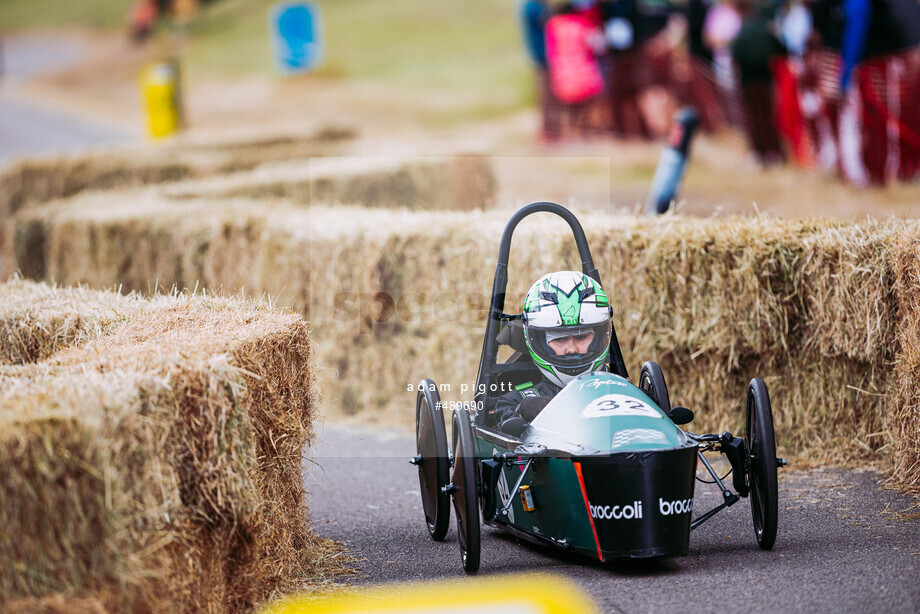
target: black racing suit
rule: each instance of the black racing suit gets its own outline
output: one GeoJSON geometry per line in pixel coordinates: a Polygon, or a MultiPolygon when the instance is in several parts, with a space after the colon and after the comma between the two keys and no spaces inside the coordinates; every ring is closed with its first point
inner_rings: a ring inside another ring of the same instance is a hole
{"type": "Polygon", "coordinates": [[[537,383],[527,382],[518,386],[514,390],[499,397],[495,407],[495,414],[499,424],[513,417],[521,417],[527,422],[532,421],[537,415],[522,415],[518,410],[527,398],[543,398],[547,400],[552,399],[562,388],[542,378],[537,383]]]}

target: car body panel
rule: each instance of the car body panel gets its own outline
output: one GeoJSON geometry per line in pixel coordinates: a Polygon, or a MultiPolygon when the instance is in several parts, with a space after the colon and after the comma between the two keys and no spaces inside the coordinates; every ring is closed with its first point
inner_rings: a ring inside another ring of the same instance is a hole
{"type": "Polygon", "coordinates": [[[578,377],[559,393],[525,430],[519,446],[509,440],[503,444],[491,436],[487,441],[477,429],[477,452],[482,459],[505,455],[506,462],[499,479],[499,513],[491,523],[532,541],[552,543],[603,560],[625,557],[637,558],[684,555],[688,548],[698,445],[673,423],[644,392],[620,376],[600,371],[578,377]],[[529,486],[535,510],[525,511],[519,490],[514,487],[524,471],[520,484],[529,486]],[[623,433],[641,433],[638,437],[622,437],[623,433]],[[500,511],[510,498],[512,503],[506,512],[500,511]]]}

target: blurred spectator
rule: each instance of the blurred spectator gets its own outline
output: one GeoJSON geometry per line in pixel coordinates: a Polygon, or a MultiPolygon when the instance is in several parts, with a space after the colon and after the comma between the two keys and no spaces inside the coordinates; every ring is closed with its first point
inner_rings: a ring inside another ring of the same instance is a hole
{"type": "Polygon", "coordinates": [[[544,38],[538,36],[547,14],[547,3],[540,0],[528,0],[521,5],[528,50],[545,84],[545,98],[560,109],[546,114],[543,131],[550,138],[567,131],[582,135],[606,132],[619,136],[649,138],[661,133],[675,104],[690,105],[698,111],[703,129],[742,124],[752,151],[763,166],[784,161],[788,151],[799,166],[837,167],[852,185],[881,184],[890,179],[915,180],[920,174],[920,1],[911,0],[582,0],[563,4],[546,23],[544,38]],[[603,113],[598,113],[598,100],[603,100],[603,113]]]}
{"type": "Polygon", "coordinates": [[[550,17],[546,25],[546,53],[548,64],[550,88],[554,97],[565,104],[562,122],[577,130],[584,132],[587,127],[591,101],[604,91],[605,84],[597,57],[600,50],[600,15],[593,3],[581,2],[577,4],[564,4],[556,15],[550,17]]]}
{"type": "Polygon", "coordinates": [[[783,162],[785,157],[779,139],[774,120],[773,79],[771,68],[772,61],[785,53],[781,43],[771,30],[769,23],[772,17],[772,10],[766,6],[758,6],[753,0],[738,0],[738,7],[742,17],[742,26],[732,44],[732,58],[740,78],[741,96],[746,116],[745,127],[750,145],[760,163],[764,166],[783,162]]]}
{"type": "Polygon", "coordinates": [[[687,7],[688,36],[689,50],[694,57],[703,60],[704,62],[711,63],[713,59],[712,48],[704,38],[704,26],[710,9],[716,4],[716,0],[688,0],[687,7]]]}
{"type": "Polygon", "coordinates": [[[552,140],[560,137],[559,119],[561,114],[560,103],[553,95],[549,83],[545,38],[547,21],[550,17],[550,8],[545,0],[524,0],[520,6],[520,12],[523,29],[525,45],[535,70],[541,115],[541,135],[543,139],[552,140]]]}
{"type": "Polygon", "coordinates": [[[734,5],[726,0],[719,0],[707,14],[703,28],[703,39],[712,51],[715,76],[721,92],[729,97],[735,89],[734,70],[732,63],[731,45],[741,28],[742,19],[734,5]]]}
{"type": "MultiPolygon", "coordinates": [[[[633,21],[635,46],[641,50],[644,56],[645,67],[640,75],[642,87],[659,86],[665,88],[670,87],[672,79],[671,72],[672,48],[667,29],[672,11],[677,9],[667,0],[635,0],[635,10],[633,21]]],[[[670,114],[667,119],[669,125],[670,114]]]]}
{"type": "Polygon", "coordinates": [[[647,42],[652,40],[664,30],[668,24],[669,16],[674,8],[668,0],[634,0],[635,12],[633,20],[635,45],[640,46],[647,42]]]}
{"type": "Polygon", "coordinates": [[[520,10],[526,47],[531,60],[537,68],[545,70],[547,66],[545,39],[545,27],[550,15],[550,8],[545,0],[523,0],[520,10]]]}
{"type": "Polygon", "coordinates": [[[821,49],[819,53],[819,85],[825,105],[822,110],[835,135],[840,169],[844,177],[853,185],[882,184],[889,178],[912,179],[920,172],[920,120],[917,101],[920,94],[920,69],[918,55],[920,40],[920,5],[914,0],[817,0],[813,7],[815,29],[821,49]]]}
{"type": "Polygon", "coordinates": [[[206,4],[211,0],[134,0],[128,15],[128,28],[131,38],[137,42],[142,42],[148,38],[156,26],[159,20],[169,17],[175,25],[181,28],[187,27],[196,14],[200,4],[206,4]]]}
{"type": "Polygon", "coordinates": [[[611,124],[610,129],[613,134],[621,138],[637,137],[643,139],[650,139],[652,135],[639,104],[640,87],[641,55],[636,46],[635,33],[636,7],[635,0],[605,0],[600,3],[600,7],[607,44],[610,50],[606,67],[609,87],[608,101],[611,124]]]}
{"type": "Polygon", "coordinates": [[[136,0],[132,6],[129,15],[129,30],[131,38],[137,42],[142,42],[150,35],[156,24],[160,11],[160,4],[158,0],[136,0]]]}
{"type": "Polygon", "coordinates": [[[690,68],[689,82],[686,87],[686,94],[681,101],[682,105],[692,106],[698,114],[701,128],[706,131],[712,132],[725,123],[724,104],[714,77],[713,64],[713,49],[705,38],[705,26],[709,13],[716,5],[716,0],[689,0],[686,7],[687,21],[687,31],[690,68]]]}
{"type": "Polygon", "coordinates": [[[800,59],[804,56],[808,42],[811,37],[813,26],[811,13],[802,0],[787,0],[784,5],[779,11],[777,16],[780,26],[782,41],[789,54],[800,59]]]}
{"type": "Polygon", "coordinates": [[[640,96],[640,106],[646,122],[653,134],[660,136],[668,133],[672,116],[678,105],[678,100],[687,97],[687,85],[690,79],[689,59],[682,53],[687,31],[687,21],[681,7],[668,0],[635,0],[634,31],[635,44],[640,54],[641,65],[637,73],[640,96]]]}
{"type": "Polygon", "coordinates": [[[920,4],[915,0],[845,0],[842,51],[844,64],[841,76],[841,92],[857,91],[860,103],[861,157],[871,183],[883,184],[889,179],[913,179],[920,171],[920,114],[918,110],[920,91],[920,60],[917,47],[920,43],[920,4]]]}
{"type": "Polygon", "coordinates": [[[808,168],[813,166],[815,161],[815,151],[814,131],[808,128],[814,124],[814,115],[817,111],[814,88],[812,83],[811,90],[803,89],[809,87],[805,80],[805,66],[803,60],[812,31],[812,23],[811,14],[800,0],[787,0],[777,13],[776,21],[783,45],[789,53],[785,58],[779,58],[774,61],[773,70],[776,87],[776,119],[777,127],[788,143],[795,161],[801,166],[808,168]],[[805,116],[807,106],[809,115],[805,116]]]}
{"type": "Polygon", "coordinates": [[[814,68],[818,96],[820,103],[817,124],[821,130],[819,136],[819,157],[822,167],[829,168],[840,165],[840,124],[841,98],[839,77],[842,66],[840,52],[843,28],[843,4],[841,0],[813,0],[811,7],[813,20],[812,51],[808,54],[807,63],[814,68]],[[825,137],[828,130],[832,137],[830,141],[825,137]]]}

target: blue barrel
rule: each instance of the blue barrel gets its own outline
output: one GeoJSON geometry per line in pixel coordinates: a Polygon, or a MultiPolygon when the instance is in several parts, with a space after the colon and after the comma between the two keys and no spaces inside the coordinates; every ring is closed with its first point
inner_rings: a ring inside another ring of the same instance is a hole
{"type": "Polygon", "coordinates": [[[277,68],[284,74],[292,74],[306,72],[316,67],[322,59],[323,51],[322,33],[319,8],[312,3],[292,2],[284,2],[274,6],[270,13],[270,26],[273,54],[277,68]]]}

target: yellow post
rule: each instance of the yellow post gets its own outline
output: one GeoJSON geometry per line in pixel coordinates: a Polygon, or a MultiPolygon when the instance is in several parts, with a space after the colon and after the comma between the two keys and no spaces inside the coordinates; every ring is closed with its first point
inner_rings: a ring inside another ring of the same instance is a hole
{"type": "Polygon", "coordinates": [[[259,614],[455,614],[462,612],[470,614],[502,612],[526,612],[534,614],[593,614],[600,611],[584,590],[572,581],[561,576],[548,574],[522,574],[415,584],[411,583],[369,588],[363,587],[319,597],[293,595],[262,607],[259,614]]]}
{"type": "Polygon", "coordinates": [[[181,128],[182,120],[182,112],[180,96],[180,90],[179,67],[176,61],[154,63],[145,68],[141,75],[140,81],[142,96],[147,118],[148,133],[151,137],[158,138],[169,136],[181,128]]]}

